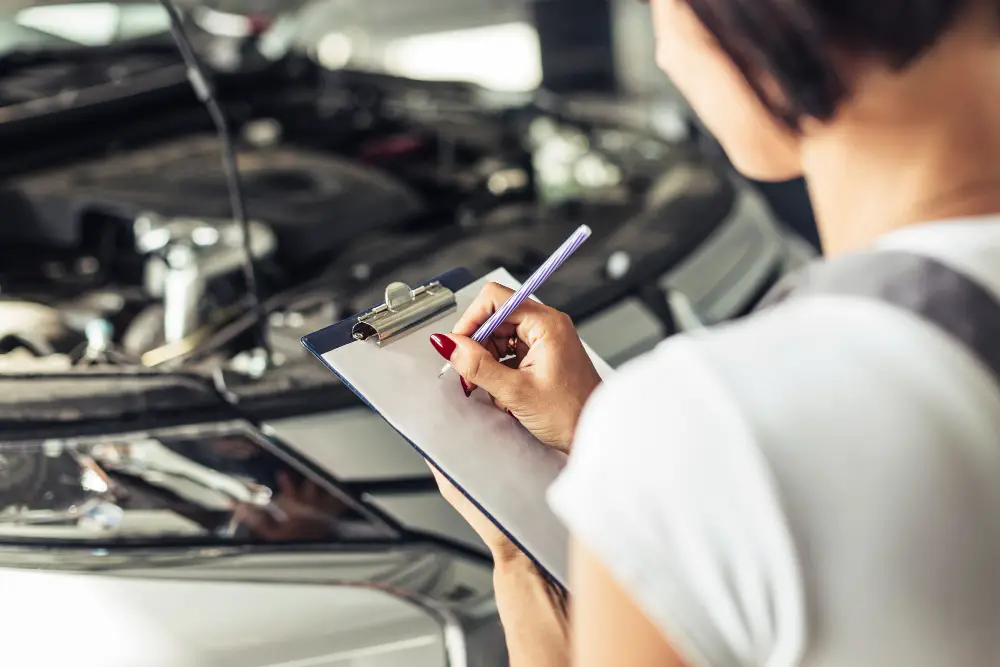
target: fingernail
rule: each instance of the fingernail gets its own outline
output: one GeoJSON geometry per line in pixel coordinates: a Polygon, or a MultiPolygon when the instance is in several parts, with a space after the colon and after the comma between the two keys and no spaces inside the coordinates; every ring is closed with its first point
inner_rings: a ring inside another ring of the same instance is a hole
{"type": "Polygon", "coordinates": [[[460,377],[461,385],[464,392],[467,398],[471,395],[472,391],[473,391],[471,386],[464,378],[460,377]]]}
{"type": "Polygon", "coordinates": [[[430,342],[437,352],[446,360],[450,360],[456,348],[456,344],[453,340],[446,336],[441,334],[434,334],[430,336],[430,342]]]}

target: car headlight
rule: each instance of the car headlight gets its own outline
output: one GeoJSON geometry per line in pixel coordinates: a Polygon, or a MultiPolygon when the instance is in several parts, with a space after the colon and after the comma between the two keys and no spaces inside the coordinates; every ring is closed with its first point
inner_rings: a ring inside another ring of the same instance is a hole
{"type": "Polygon", "coordinates": [[[395,529],[334,485],[327,478],[244,422],[225,422],[118,434],[3,443],[0,447],[0,542],[115,546],[163,544],[182,545],[225,545],[259,543],[331,543],[395,538],[395,529]]]}

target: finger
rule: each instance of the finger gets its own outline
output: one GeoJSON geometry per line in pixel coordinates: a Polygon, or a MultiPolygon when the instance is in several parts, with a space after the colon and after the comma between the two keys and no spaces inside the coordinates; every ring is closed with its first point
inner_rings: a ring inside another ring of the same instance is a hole
{"type": "Polygon", "coordinates": [[[440,489],[443,484],[450,484],[447,479],[434,464],[429,459],[425,459],[425,463],[426,463],[428,467],[440,489]]]}
{"type": "MultiPolygon", "coordinates": [[[[502,400],[491,396],[491,400],[493,404],[497,409],[510,415],[511,416],[517,418],[514,414],[502,400]]],[[[501,363],[513,369],[517,369],[517,360],[513,358],[501,363]]]]}
{"type": "Polygon", "coordinates": [[[459,319],[452,331],[459,335],[470,336],[510,298],[514,292],[510,289],[493,282],[486,284],[459,319]]]}
{"type": "MultiPolygon", "coordinates": [[[[483,345],[493,358],[499,362],[501,359],[501,354],[498,350],[497,343],[492,339],[488,339],[483,345]]],[[[477,389],[477,386],[467,381],[466,380],[462,387],[468,394],[477,389]]]]}
{"type": "Polygon", "coordinates": [[[523,390],[526,379],[522,373],[500,363],[485,347],[466,337],[453,335],[449,337],[455,344],[455,348],[450,358],[449,362],[468,384],[480,387],[487,391],[490,395],[499,399],[510,405],[523,390]]]}
{"type": "Polygon", "coordinates": [[[509,412],[509,410],[505,404],[500,400],[494,397],[491,397],[492,402],[495,407],[499,410],[505,412],[509,412]]]}
{"type": "MultiPolygon", "coordinates": [[[[452,331],[458,335],[470,337],[500,308],[506,303],[513,294],[513,290],[495,283],[488,283],[459,319],[452,331]]],[[[530,346],[539,332],[537,330],[542,318],[548,309],[539,303],[529,299],[510,315],[497,331],[506,338],[515,333],[530,346]]]]}
{"type": "Polygon", "coordinates": [[[495,339],[491,338],[492,339],[487,340],[483,345],[490,353],[493,358],[499,361],[503,356],[501,351],[501,347],[495,339]]]}
{"type": "Polygon", "coordinates": [[[450,483],[436,467],[428,462],[428,465],[433,476],[440,490],[443,490],[443,486],[444,487],[450,483]]]}
{"type": "MultiPolygon", "coordinates": [[[[518,370],[522,364],[523,356],[521,360],[516,357],[513,357],[500,361],[501,364],[513,370],[518,370]]],[[[503,403],[498,401],[495,397],[491,396],[493,403],[505,411],[510,412],[503,403]]],[[[477,386],[469,384],[470,388],[474,389],[477,386]]],[[[524,353],[527,354],[527,348],[524,353]]],[[[497,358],[497,355],[493,355],[497,358]]]]}
{"type": "Polygon", "coordinates": [[[434,477],[442,497],[451,504],[454,505],[461,493],[450,480],[433,465],[428,462],[428,464],[434,477]]]}
{"type": "MultiPolygon", "coordinates": [[[[499,346],[495,340],[491,338],[483,344],[485,348],[495,360],[502,363],[502,354],[499,350],[499,346]]],[[[467,392],[471,392],[475,390],[477,386],[466,381],[467,392]]]]}
{"type": "Polygon", "coordinates": [[[501,412],[505,413],[512,418],[516,420],[520,421],[519,417],[510,409],[500,401],[493,399],[493,403],[496,408],[501,412]]]}

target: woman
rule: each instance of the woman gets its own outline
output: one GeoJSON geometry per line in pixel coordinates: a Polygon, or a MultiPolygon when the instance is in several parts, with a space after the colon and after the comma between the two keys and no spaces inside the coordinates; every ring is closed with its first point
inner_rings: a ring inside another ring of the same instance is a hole
{"type": "MultiPolygon", "coordinates": [[[[516,369],[496,362],[500,342],[481,347],[467,338],[508,294],[495,285],[484,291],[452,333],[431,340],[473,389],[486,390],[544,443],[570,452],[569,466],[550,493],[550,501],[571,531],[571,631],[558,599],[520,553],[443,479],[439,485],[494,551],[497,599],[514,666],[640,666],[976,667],[1000,664],[1000,393],[989,372],[955,342],[910,314],[873,301],[836,297],[799,298],[719,330],[672,338],[601,385],[567,317],[535,303],[522,308],[497,336],[518,338],[516,369]]],[[[922,252],[974,276],[995,295],[1000,294],[1000,1],[991,0],[651,0],[659,63],[747,177],[772,180],[806,176],[827,256],[877,248],[922,252]]]]}

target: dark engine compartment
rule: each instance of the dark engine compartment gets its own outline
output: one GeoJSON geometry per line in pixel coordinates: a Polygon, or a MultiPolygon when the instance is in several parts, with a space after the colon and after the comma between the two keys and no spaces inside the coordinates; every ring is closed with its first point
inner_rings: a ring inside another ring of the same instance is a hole
{"type": "Polygon", "coordinates": [[[496,102],[472,86],[415,82],[370,73],[321,71],[302,59],[219,77],[218,89],[237,132],[238,160],[251,220],[263,307],[249,311],[237,257],[218,140],[169,48],[147,45],[95,54],[72,66],[48,60],[0,63],[0,273],[0,427],[27,431],[40,424],[80,425],[107,418],[176,422],[236,409],[256,417],[292,409],[298,412],[354,404],[354,398],[300,348],[300,336],[380,301],[385,284],[396,279],[415,285],[458,265],[480,274],[504,265],[521,280],[582,221],[593,227],[594,237],[540,292],[538,297],[582,321],[626,296],[638,296],[667,319],[654,281],[697,247],[729,214],[735,193],[726,171],[685,142],[669,142],[617,120],[607,109],[540,99],[496,102]],[[252,330],[264,321],[275,363],[262,365],[252,330]]]}

